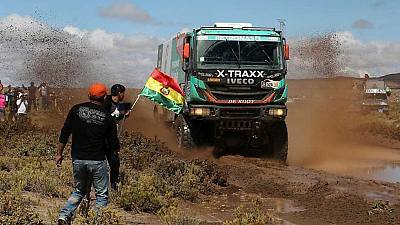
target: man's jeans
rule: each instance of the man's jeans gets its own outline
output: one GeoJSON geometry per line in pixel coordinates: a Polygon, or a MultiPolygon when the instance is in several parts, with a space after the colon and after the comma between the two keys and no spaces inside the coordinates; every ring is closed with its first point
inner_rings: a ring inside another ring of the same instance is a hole
{"type": "Polygon", "coordinates": [[[88,187],[92,182],[95,189],[96,201],[96,207],[103,207],[108,204],[109,186],[109,177],[107,164],[105,160],[103,161],[77,160],[73,160],[73,172],[75,187],[75,189],[64,207],[60,213],[59,218],[67,219],[71,219],[72,216],[89,189],[88,187]]]}

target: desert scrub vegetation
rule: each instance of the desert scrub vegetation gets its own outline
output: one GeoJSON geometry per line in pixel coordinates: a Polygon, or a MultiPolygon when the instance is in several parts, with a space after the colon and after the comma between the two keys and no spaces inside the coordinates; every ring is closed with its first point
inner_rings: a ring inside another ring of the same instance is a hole
{"type": "Polygon", "coordinates": [[[21,159],[5,157],[0,157],[0,168],[2,168],[0,172],[0,191],[14,190],[35,192],[51,197],[65,197],[69,195],[73,183],[71,175],[72,171],[71,167],[57,168],[53,161],[44,161],[39,158],[31,157],[25,157],[21,159]]]}
{"type": "Polygon", "coordinates": [[[365,132],[375,135],[379,135],[388,138],[396,140],[400,140],[400,103],[394,103],[390,106],[389,115],[385,115],[381,113],[373,112],[366,115],[362,117],[360,125],[356,130],[362,133],[365,132]]]}
{"type": "Polygon", "coordinates": [[[174,198],[179,198],[185,200],[194,201],[198,200],[200,195],[205,195],[218,192],[218,186],[226,186],[226,176],[218,170],[217,166],[205,160],[196,160],[188,161],[177,159],[169,149],[162,143],[154,139],[145,138],[140,133],[126,133],[123,138],[123,147],[121,151],[122,168],[121,181],[118,192],[114,196],[115,201],[119,207],[129,210],[140,212],[156,213],[163,208],[171,206],[174,198]]]}
{"type": "Polygon", "coordinates": [[[17,191],[0,191],[0,224],[5,225],[42,225],[44,224],[37,213],[33,212],[29,207],[30,203],[29,201],[21,197],[21,193],[17,191]]]}
{"type": "MultiPolygon", "coordinates": [[[[146,212],[159,215],[175,206],[178,199],[196,202],[203,195],[218,193],[222,185],[227,186],[226,175],[220,171],[216,165],[204,160],[186,160],[178,159],[168,147],[157,139],[147,138],[139,133],[126,133],[121,137],[122,147],[120,154],[121,160],[121,180],[118,191],[112,192],[111,201],[114,205],[127,211],[146,212]]],[[[11,190],[15,192],[34,192],[46,197],[65,198],[69,196],[73,186],[72,169],[69,152],[65,152],[65,158],[62,168],[57,168],[53,160],[58,140],[58,131],[37,127],[29,123],[13,123],[5,122],[0,124],[0,130],[3,134],[0,138],[0,192],[5,193],[9,196],[7,191],[11,190]]],[[[89,213],[84,216],[78,216],[75,224],[103,224],[97,221],[108,221],[104,224],[123,224],[115,210],[108,210],[98,214],[89,213]]],[[[189,218],[174,217],[176,221],[190,221],[189,218]]],[[[166,224],[197,224],[195,223],[175,223],[170,222],[166,224]]],[[[29,212],[29,204],[23,204],[26,208],[25,212],[29,212]]],[[[23,196],[19,196],[19,201],[24,201],[23,196]]],[[[18,195],[13,196],[18,200],[18,195]]]]}
{"type": "Polygon", "coordinates": [[[234,210],[234,217],[232,220],[226,221],[222,224],[225,225],[273,225],[274,223],[273,218],[262,210],[262,201],[258,199],[255,199],[250,205],[245,207],[244,206],[240,206],[234,210]]]}
{"type": "Polygon", "coordinates": [[[75,219],[73,223],[75,225],[128,225],[122,221],[122,217],[118,211],[118,210],[114,209],[110,207],[105,207],[107,208],[91,210],[85,215],[82,215],[78,214],[75,219]]]}
{"type": "Polygon", "coordinates": [[[189,216],[185,213],[181,211],[180,211],[175,207],[173,206],[168,208],[164,208],[158,212],[159,215],[163,224],[168,225],[200,225],[201,223],[202,222],[189,216]]]}

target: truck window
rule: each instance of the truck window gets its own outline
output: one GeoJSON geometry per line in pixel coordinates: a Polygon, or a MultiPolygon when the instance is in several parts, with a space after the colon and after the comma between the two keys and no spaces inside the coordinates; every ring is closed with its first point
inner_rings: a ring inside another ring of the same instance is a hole
{"type": "Polygon", "coordinates": [[[157,66],[158,69],[161,69],[163,59],[162,61],[163,49],[163,48],[162,46],[164,45],[159,45],[158,49],[158,53],[157,66]]]}
{"type": "Polygon", "coordinates": [[[228,41],[220,40],[216,41],[206,40],[199,40],[198,43],[198,62],[200,65],[215,64],[237,64],[239,59],[241,65],[258,65],[279,66],[281,61],[280,56],[279,46],[277,42],[245,41],[228,41]]]}
{"type": "Polygon", "coordinates": [[[387,95],[382,93],[376,93],[372,94],[367,94],[363,97],[366,99],[386,100],[387,99],[387,95]]]}

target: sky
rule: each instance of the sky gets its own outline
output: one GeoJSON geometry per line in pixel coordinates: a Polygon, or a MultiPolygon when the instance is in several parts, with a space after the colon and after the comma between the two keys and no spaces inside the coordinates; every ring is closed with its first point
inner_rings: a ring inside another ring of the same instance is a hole
{"type": "MultiPolygon", "coordinates": [[[[346,63],[343,70],[347,73],[356,76],[367,72],[376,75],[400,72],[400,64],[397,60],[400,56],[400,30],[397,23],[400,19],[400,0],[339,0],[331,1],[309,0],[253,0],[249,1],[237,0],[209,0],[195,1],[173,0],[166,1],[156,0],[70,0],[66,1],[56,0],[0,0],[0,26],[7,27],[13,25],[23,30],[34,29],[27,25],[30,21],[43,23],[50,27],[54,27],[66,33],[86,40],[92,47],[101,52],[102,57],[93,60],[95,64],[103,65],[104,69],[100,70],[105,74],[113,74],[112,80],[119,80],[141,85],[155,63],[157,45],[180,31],[192,29],[204,25],[211,25],[215,22],[250,22],[257,26],[278,27],[278,19],[284,19],[286,23],[286,35],[289,41],[295,45],[297,40],[326,32],[337,33],[344,44],[342,45],[346,63]],[[126,75],[131,76],[131,81],[127,81],[126,75]]],[[[0,48],[0,58],[3,58],[3,67],[0,62],[0,74],[9,81],[13,80],[16,75],[15,69],[9,70],[10,66],[4,66],[6,62],[16,63],[15,58],[2,55],[8,53],[0,48]]],[[[289,66],[289,75],[297,73],[296,58],[289,66]]],[[[16,68],[25,66],[15,64],[16,68]]]]}

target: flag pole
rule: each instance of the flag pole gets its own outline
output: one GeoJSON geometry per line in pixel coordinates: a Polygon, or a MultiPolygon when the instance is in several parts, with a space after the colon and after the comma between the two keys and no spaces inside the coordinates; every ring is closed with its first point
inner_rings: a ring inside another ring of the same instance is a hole
{"type": "MultiPolygon", "coordinates": [[[[123,126],[125,122],[126,118],[126,114],[124,114],[122,122],[120,127],[118,131],[118,136],[119,138],[123,130],[123,126]]],[[[129,111],[127,112],[129,113],[133,110],[138,101],[140,97],[140,94],[138,94],[136,99],[132,105],[129,111]]]]}

